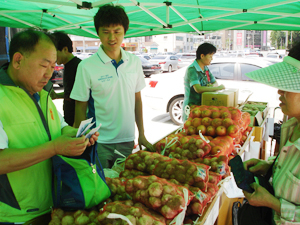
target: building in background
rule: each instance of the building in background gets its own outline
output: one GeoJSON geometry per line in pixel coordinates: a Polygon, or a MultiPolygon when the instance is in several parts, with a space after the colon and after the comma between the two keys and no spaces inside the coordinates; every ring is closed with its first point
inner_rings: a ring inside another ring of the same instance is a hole
{"type": "Polygon", "coordinates": [[[21,30],[22,29],[17,28],[1,27],[0,28],[0,66],[1,66],[6,63],[9,62],[9,45],[10,41],[14,34],[15,34],[21,30]]]}
{"type": "MultiPolygon", "coordinates": [[[[165,34],[142,37],[125,38],[122,47],[127,51],[145,53],[155,53],[155,54],[168,52],[177,53],[181,53],[183,52],[188,53],[195,52],[201,43],[208,42],[216,46],[217,50],[236,51],[247,51],[258,50],[267,51],[270,46],[270,32],[257,30],[258,31],[234,30],[222,30],[201,35],[194,33],[181,33],[165,34]]],[[[96,52],[101,44],[99,39],[88,38],[71,35],[73,43],[74,52],[96,52]]]]}

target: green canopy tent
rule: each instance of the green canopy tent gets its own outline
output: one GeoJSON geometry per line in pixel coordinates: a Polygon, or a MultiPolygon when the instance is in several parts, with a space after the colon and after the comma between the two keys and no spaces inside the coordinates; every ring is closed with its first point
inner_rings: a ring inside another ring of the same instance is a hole
{"type": "Polygon", "coordinates": [[[300,1],[292,0],[253,0],[249,1],[241,0],[231,0],[227,1],[221,0],[172,0],[168,1],[164,0],[120,0],[116,1],[110,0],[89,0],[85,1],[77,0],[0,0],[0,26],[4,27],[25,28],[33,27],[50,31],[58,30],[62,30],[69,34],[95,38],[97,37],[93,22],[93,17],[97,11],[99,6],[108,3],[120,4],[124,6],[130,20],[130,27],[125,37],[147,36],[170,33],[195,32],[201,35],[206,31],[229,30],[300,30],[300,1]]]}

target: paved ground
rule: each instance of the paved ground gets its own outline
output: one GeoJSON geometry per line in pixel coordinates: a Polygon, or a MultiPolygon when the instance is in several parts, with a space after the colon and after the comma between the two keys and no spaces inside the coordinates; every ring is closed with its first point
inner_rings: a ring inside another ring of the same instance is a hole
{"type": "MultiPolygon", "coordinates": [[[[144,128],[146,137],[151,144],[155,143],[167,135],[176,130],[179,126],[175,125],[171,120],[169,114],[157,111],[152,109],[148,107],[146,103],[144,101],[143,106],[144,128]]],[[[54,102],[59,112],[63,115],[63,100],[61,99],[55,99],[54,102]]],[[[53,89],[57,92],[62,92],[64,88],[61,88],[55,85],[53,89]]],[[[136,128],[136,142],[137,144],[138,133],[136,128]]],[[[100,130],[100,136],[101,134],[101,128],[100,130]]]]}

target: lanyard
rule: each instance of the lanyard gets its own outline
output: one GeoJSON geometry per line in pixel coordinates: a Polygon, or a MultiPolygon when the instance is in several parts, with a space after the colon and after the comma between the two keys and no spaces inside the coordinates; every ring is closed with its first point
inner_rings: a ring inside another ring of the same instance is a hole
{"type": "Polygon", "coordinates": [[[205,71],[205,73],[207,77],[208,82],[210,82],[210,80],[209,71],[207,71],[209,70],[205,71]]]}

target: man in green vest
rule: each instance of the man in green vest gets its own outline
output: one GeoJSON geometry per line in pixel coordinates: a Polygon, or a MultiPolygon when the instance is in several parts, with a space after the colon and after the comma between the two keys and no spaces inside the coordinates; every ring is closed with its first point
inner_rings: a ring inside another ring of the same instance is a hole
{"type": "MultiPolygon", "coordinates": [[[[51,100],[47,84],[53,72],[57,58],[55,45],[50,35],[39,31],[27,30],[16,34],[11,41],[9,52],[10,62],[0,67],[0,224],[21,224],[48,214],[52,205],[51,185],[52,171],[51,157],[57,154],[68,156],[77,156],[82,154],[86,148],[97,141],[99,133],[97,132],[88,140],[83,136],[76,138],[77,129],[67,125],[51,100]]],[[[48,221],[44,217],[41,221],[48,221]]]]}

